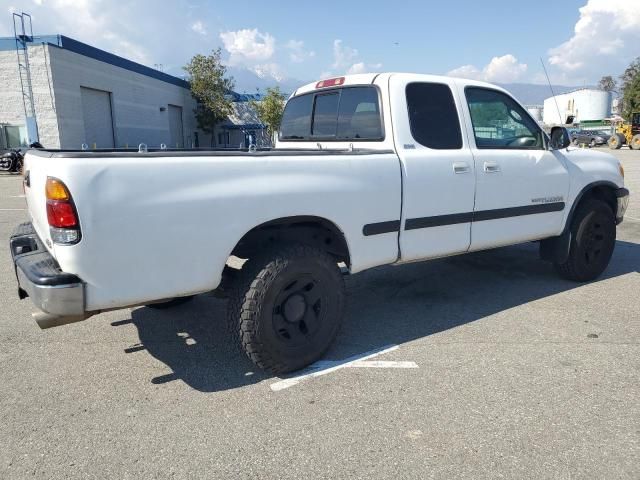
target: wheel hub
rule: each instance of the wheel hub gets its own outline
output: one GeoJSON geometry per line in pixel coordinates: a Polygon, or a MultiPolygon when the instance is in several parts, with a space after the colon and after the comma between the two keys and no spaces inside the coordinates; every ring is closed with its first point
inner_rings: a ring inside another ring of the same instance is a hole
{"type": "Polygon", "coordinates": [[[288,298],[285,302],[283,306],[283,313],[286,321],[290,323],[296,323],[300,321],[304,316],[306,312],[307,306],[305,297],[299,294],[294,294],[288,298]]]}

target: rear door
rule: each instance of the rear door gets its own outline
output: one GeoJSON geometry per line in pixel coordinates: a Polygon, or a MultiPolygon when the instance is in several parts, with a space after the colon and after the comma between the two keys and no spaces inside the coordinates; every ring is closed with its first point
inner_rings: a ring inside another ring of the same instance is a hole
{"type": "Polygon", "coordinates": [[[477,179],[475,205],[471,235],[471,251],[544,238],[558,234],[562,229],[566,197],[569,189],[569,177],[562,151],[547,151],[544,133],[539,126],[515,100],[504,92],[483,87],[467,86],[464,90],[466,105],[465,115],[470,135],[477,179]]]}
{"type": "Polygon", "coordinates": [[[169,148],[184,148],[183,131],[183,126],[182,107],[170,104],[168,107],[169,118],[170,134],[170,139],[169,148]]]}
{"type": "Polygon", "coordinates": [[[440,78],[425,82],[423,77],[414,77],[403,75],[393,75],[390,80],[390,91],[393,96],[391,103],[396,147],[403,166],[403,202],[400,243],[401,261],[410,261],[464,252],[469,248],[471,224],[474,201],[475,177],[473,159],[466,138],[462,131],[462,108],[454,85],[440,78]]]}

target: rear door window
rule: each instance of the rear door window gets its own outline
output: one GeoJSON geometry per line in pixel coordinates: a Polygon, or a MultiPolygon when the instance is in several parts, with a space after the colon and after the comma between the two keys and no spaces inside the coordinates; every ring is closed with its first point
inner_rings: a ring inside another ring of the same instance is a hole
{"type": "Polygon", "coordinates": [[[411,132],[414,139],[422,145],[432,149],[462,149],[462,134],[457,110],[450,87],[444,84],[432,83],[410,83],[406,88],[406,95],[411,132]]]}
{"type": "Polygon", "coordinates": [[[311,93],[292,98],[286,105],[281,126],[280,140],[285,140],[366,141],[384,139],[378,90],[371,85],[361,87],[346,87],[334,90],[311,93]]]}

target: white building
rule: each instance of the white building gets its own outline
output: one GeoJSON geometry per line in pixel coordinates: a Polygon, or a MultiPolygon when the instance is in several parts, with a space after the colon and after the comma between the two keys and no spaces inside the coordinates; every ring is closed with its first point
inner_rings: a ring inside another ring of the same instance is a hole
{"type": "Polygon", "coordinates": [[[526,108],[530,115],[538,122],[542,122],[543,120],[543,106],[539,105],[527,105],[526,108]]]}
{"type": "MultiPolygon", "coordinates": [[[[229,121],[218,127],[212,136],[198,130],[194,112],[196,104],[190,93],[188,82],[178,78],[61,35],[31,37],[27,43],[28,63],[31,79],[37,136],[41,144],[47,148],[80,149],[84,143],[89,148],[135,148],[142,142],[153,148],[164,144],[170,148],[182,148],[218,146],[238,148],[258,139],[263,126],[253,118],[247,126],[240,115],[233,115],[229,121]]],[[[23,105],[24,75],[22,85],[15,38],[0,38],[0,148],[26,145],[35,140],[34,127],[27,128],[28,109],[23,105]]],[[[235,98],[234,111],[243,110],[241,97],[235,98]]]]}
{"type": "Polygon", "coordinates": [[[573,91],[548,98],[544,100],[543,117],[543,122],[548,125],[572,123],[595,121],[600,121],[610,116],[612,102],[611,93],[605,91],[594,89],[584,88],[573,91]]]}

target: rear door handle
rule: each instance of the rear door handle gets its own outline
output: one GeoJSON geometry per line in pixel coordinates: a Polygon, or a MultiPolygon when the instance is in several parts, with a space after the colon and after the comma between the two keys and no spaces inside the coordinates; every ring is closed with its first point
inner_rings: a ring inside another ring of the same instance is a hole
{"type": "Polygon", "coordinates": [[[453,169],[455,174],[458,174],[467,173],[470,171],[470,167],[468,163],[466,162],[454,162],[453,165],[453,169]]]}
{"type": "Polygon", "coordinates": [[[495,173],[500,172],[500,167],[498,163],[494,162],[484,162],[484,172],[489,173],[495,173]]]}

